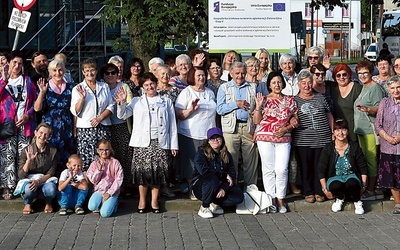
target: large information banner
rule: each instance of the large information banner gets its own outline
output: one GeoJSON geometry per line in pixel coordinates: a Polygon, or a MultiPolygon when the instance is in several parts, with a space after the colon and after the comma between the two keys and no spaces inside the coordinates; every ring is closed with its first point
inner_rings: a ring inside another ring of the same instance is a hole
{"type": "Polygon", "coordinates": [[[240,53],[255,53],[259,48],[264,48],[271,52],[285,53],[290,51],[291,28],[290,27],[290,0],[239,0],[215,1],[209,0],[209,53],[223,53],[229,50],[234,50],[240,53]]]}

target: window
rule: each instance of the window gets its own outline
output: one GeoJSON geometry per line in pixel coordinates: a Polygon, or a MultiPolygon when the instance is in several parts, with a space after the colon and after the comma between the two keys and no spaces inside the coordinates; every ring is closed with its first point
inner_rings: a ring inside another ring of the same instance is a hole
{"type": "Polygon", "coordinates": [[[305,3],[305,15],[306,19],[307,17],[311,17],[311,10],[310,3],[305,3]]]}
{"type": "Polygon", "coordinates": [[[344,6],[342,9],[342,16],[345,17],[349,17],[349,10],[347,6],[347,4],[345,8],[344,6]]]}
{"type": "Polygon", "coordinates": [[[325,10],[325,17],[328,18],[333,18],[334,16],[333,15],[333,11],[326,7],[325,10]]]}

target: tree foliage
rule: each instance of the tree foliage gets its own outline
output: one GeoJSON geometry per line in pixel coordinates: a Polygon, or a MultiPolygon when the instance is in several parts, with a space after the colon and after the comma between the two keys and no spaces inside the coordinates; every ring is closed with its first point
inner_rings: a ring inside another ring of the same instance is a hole
{"type": "Polygon", "coordinates": [[[193,37],[199,31],[203,31],[207,17],[207,0],[170,0],[166,1],[158,0],[104,0],[103,3],[107,5],[105,12],[106,24],[109,26],[114,26],[119,22],[124,22],[128,24],[132,45],[135,55],[142,57],[144,59],[155,54],[159,45],[164,43],[166,39],[166,35],[172,35],[186,37],[186,36],[193,37]]]}

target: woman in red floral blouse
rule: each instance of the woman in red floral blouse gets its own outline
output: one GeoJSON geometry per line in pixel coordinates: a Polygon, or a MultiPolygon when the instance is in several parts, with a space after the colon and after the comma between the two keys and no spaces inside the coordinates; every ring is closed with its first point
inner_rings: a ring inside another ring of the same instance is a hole
{"type": "Polygon", "coordinates": [[[290,123],[290,119],[294,116],[297,120],[297,109],[293,96],[284,96],[281,91],[285,86],[285,82],[281,74],[277,72],[272,72],[268,75],[267,82],[267,87],[269,91],[269,95],[263,96],[259,92],[256,97],[256,108],[253,117],[254,123],[258,125],[256,136],[257,144],[261,159],[262,165],[263,182],[266,193],[272,196],[273,200],[273,205],[269,208],[269,212],[277,212],[277,205],[280,213],[286,213],[287,209],[283,200],[286,194],[286,186],[288,179],[288,165],[291,145],[291,131],[293,127],[290,123]]]}

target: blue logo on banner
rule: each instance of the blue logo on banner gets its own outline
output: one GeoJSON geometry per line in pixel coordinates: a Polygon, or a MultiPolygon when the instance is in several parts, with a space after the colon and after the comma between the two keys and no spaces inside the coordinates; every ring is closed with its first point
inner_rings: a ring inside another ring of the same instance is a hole
{"type": "Polygon", "coordinates": [[[273,11],[285,11],[285,3],[273,3],[273,11]]]}
{"type": "Polygon", "coordinates": [[[215,2],[214,5],[214,12],[220,12],[220,2],[215,2]]]}

